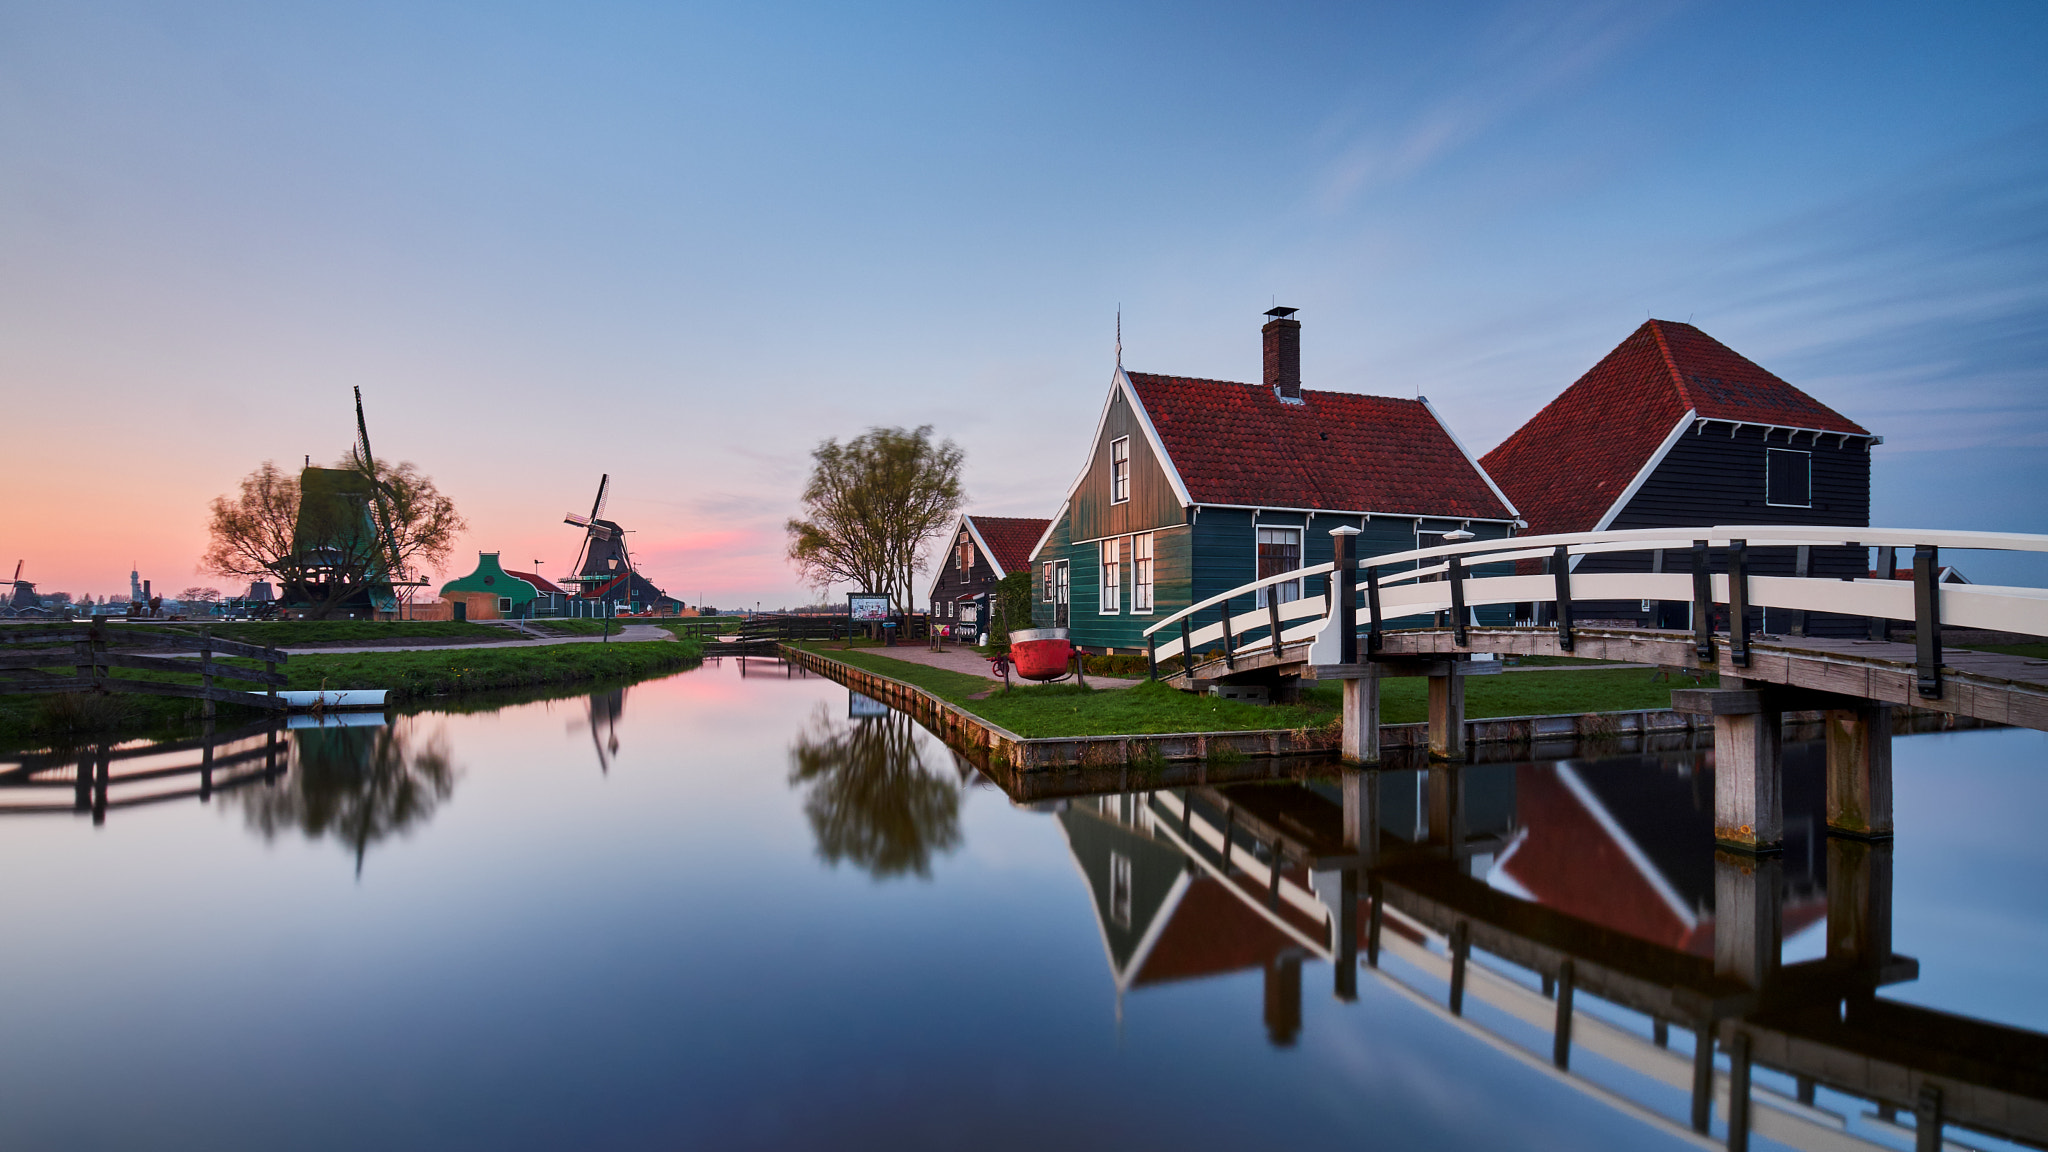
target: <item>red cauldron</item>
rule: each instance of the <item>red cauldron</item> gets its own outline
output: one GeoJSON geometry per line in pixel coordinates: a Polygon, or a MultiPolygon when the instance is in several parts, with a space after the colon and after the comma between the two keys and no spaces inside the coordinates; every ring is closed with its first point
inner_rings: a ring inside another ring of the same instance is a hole
{"type": "Polygon", "coordinates": [[[1035,681],[1049,681],[1061,679],[1068,674],[1073,651],[1067,628],[1014,630],[1010,634],[1009,657],[1018,676],[1035,681]]]}

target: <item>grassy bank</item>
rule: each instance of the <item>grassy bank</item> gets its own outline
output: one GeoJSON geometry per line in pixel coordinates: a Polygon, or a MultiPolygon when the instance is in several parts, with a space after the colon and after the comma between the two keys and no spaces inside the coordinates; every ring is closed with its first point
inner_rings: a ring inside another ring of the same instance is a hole
{"type": "MultiPolygon", "coordinates": [[[[1341,688],[1335,683],[1317,684],[1305,691],[1298,705],[1266,705],[1198,696],[1151,683],[1125,689],[1088,690],[1072,683],[1014,688],[1006,694],[983,678],[893,659],[871,649],[840,650],[837,645],[805,644],[828,657],[914,685],[1024,737],[1137,734],[1168,732],[1314,728],[1334,722],[1341,714],[1341,688]]],[[[1669,708],[1671,688],[1695,686],[1689,678],[1675,683],[1653,679],[1654,669],[1621,668],[1504,674],[1467,680],[1467,718],[1580,713],[1669,708]]],[[[1382,723],[1412,723],[1427,720],[1427,685],[1421,677],[1383,681],[1381,696],[1382,723]]],[[[1714,687],[1717,681],[1709,675],[1699,686],[1714,687]]]]}
{"type": "MultiPolygon", "coordinates": [[[[298,655],[282,666],[290,689],[386,688],[394,705],[475,692],[630,680],[691,665],[702,657],[702,641],[683,639],[672,642],[555,645],[539,647],[320,654],[298,655]]],[[[200,701],[154,697],[62,695],[0,697],[0,744],[14,745],[89,735],[145,738],[186,734],[200,719],[200,701]]],[[[236,724],[261,715],[260,711],[222,703],[216,720],[236,724]]],[[[192,680],[188,677],[124,670],[123,678],[192,680]]],[[[237,660],[225,662],[254,667],[257,662],[237,660]]]]}
{"type": "MultiPolygon", "coordinates": [[[[286,648],[320,644],[356,644],[389,641],[422,642],[492,642],[517,638],[505,627],[475,622],[427,621],[299,620],[246,622],[149,624],[145,626],[152,631],[196,633],[202,627],[222,638],[261,646],[286,648]]],[[[130,625],[116,625],[109,628],[109,642],[118,644],[122,629],[130,625]]]]}

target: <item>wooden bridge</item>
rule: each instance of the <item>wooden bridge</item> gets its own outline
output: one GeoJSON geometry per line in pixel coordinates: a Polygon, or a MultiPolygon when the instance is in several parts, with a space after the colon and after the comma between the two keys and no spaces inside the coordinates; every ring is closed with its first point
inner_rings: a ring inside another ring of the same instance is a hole
{"type": "Polygon", "coordinates": [[[1780,722],[1787,711],[1819,711],[1827,715],[1831,764],[1828,823],[1836,831],[1872,837],[1891,834],[1890,706],[1907,705],[1979,720],[2048,730],[2048,661],[1943,649],[1944,626],[2048,636],[2048,589],[1940,583],[1941,548],[2048,552],[2048,535],[1835,527],[1723,526],[1476,540],[1361,559],[1351,557],[1352,528],[1334,529],[1335,562],[1263,578],[1165,617],[1148,630],[1153,676],[1196,691],[1216,682],[1327,679],[1343,682],[1343,754],[1361,764],[1379,760],[1379,680],[1392,676],[1427,676],[1433,756],[1464,758],[1464,678],[1501,670],[1497,655],[1565,656],[1718,672],[1722,689],[1674,691],[1674,707],[1712,717],[1715,732],[1719,838],[1732,847],[1769,852],[1782,842],[1777,752],[1780,722]],[[1748,572],[1752,548],[1877,548],[1888,573],[1900,547],[1913,552],[1913,580],[1759,576],[1748,572]],[[1686,630],[1578,626],[1575,606],[1602,601],[1685,606],[1694,626],[1686,630]],[[1867,617],[1864,639],[1803,635],[1810,614],[1867,617]],[[1474,610],[1496,606],[1553,622],[1544,626],[1479,627],[1474,610]],[[1641,572],[1575,572],[1582,558],[1648,554],[1641,572]],[[1761,608],[1789,614],[1793,635],[1758,635],[1751,623],[1761,608]],[[1315,575],[1328,577],[1326,595],[1282,602],[1281,589],[1315,575]],[[1908,622],[1912,642],[1891,641],[1891,621],[1908,622]],[[1436,626],[1394,629],[1391,622],[1434,618],[1436,626]],[[1265,604],[1237,614],[1231,604],[1248,596],[1265,604]]]}

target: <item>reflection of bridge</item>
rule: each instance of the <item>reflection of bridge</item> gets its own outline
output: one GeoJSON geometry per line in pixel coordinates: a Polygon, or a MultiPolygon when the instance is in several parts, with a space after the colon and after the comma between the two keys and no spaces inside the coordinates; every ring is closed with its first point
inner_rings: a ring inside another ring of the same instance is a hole
{"type": "Polygon", "coordinates": [[[1712,851],[1709,798],[1696,792],[1702,753],[1597,764],[1438,766],[1422,772],[1348,771],[1337,782],[1199,787],[1071,801],[1059,820],[1090,890],[1119,996],[1169,981],[1263,969],[1266,1026],[1275,1044],[1291,1044],[1301,1028],[1301,961],[1332,960],[1338,997],[1355,998],[1361,964],[1387,988],[1509,1056],[1664,1132],[1704,1146],[1719,1114],[1728,1147],[1746,1147],[1750,1131],[1801,1149],[1878,1149],[1840,1114],[1815,1106],[1817,1087],[1873,1101],[1876,1131],[1892,1130],[1901,1109],[1918,1117],[1919,1147],[1936,1148],[1947,1124],[2026,1143],[2048,1144],[2048,1036],[1883,999],[1877,989],[1919,975],[1917,962],[1890,952],[1891,848],[1887,843],[1820,835],[1821,748],[1796,748],[1790,811],[1794,850],[1766,857],[1712,851]],[[1826,957],[1781,965],[1781,938],[1826,920],[1826,957]],[[1585,1010],[1587,996],[1649,1017],[1641,1030],[1585,1010]],[[1671,1117],[1649,1102],[1673,1087],[1691,1096],[1688,1114],[1671,1117]],[[1591,1078],[1571,1066],[1583,1051],[1614,1061],[1591,1078]],[[1792,1077],[1789,1094],[1754,1082],[1758,1068],[1792,1077]],[[1692,1052],[1672,1050],[1673,1026],[1693,1033],[1692,1052]],[[1522,1042],[1534,1027],[1549,1035],[1541,1049],[1522,1042]]]}
{"type": "Polygon", "coordinates": [[[1148,629],[1154,661],[1179,661],[1164,677],[1182,688],[1223,680],[1339,679],[1344,689],[1343,750],[1347,760],[1378,761],[1379,681],[1388,676],[1428,676],[1431,752],[1447,760],[1464,758],[1464,678],[1500,670],[1493,653],[1636,661],[1720,673],[1725,691],[1677,691],[1673,706],[1712,716],[1718,754],[1717,837],[1735,848],[1770,851],[1782,842],[1778,748],[1780,723],[1786,711],[1826,711],[1830,752],[1828,824],[1842,832],[1881,836],[1891,833],[1889,707],[1909,705],[1985,721],[2048,729],[2048,661],[1943,650],[1944,625],[2048,636],[2048,589],[1940,584],[1940,547],[2048,552],[2048,537],[2014,534],[1759,526],[1590,533],[1469,542],[1353,560],[1350,527],[1333,530],[1335,562],[1264,578],[1166,617],[1148,629]],[[1901,545],[1915,549],[1912,581],[1753,575],[1752,546],[1796,552],[1801,574],[1813,550],[1879,548],[1883,572],[1901,545]],[[1636,602],[1658,619],[1689,618],[1686,629],[1588,628],[1576,623],[1578,604],[1636,602]],[[1804,634],[1819,615],[1868,617],[1870,640],[1804,634]],[[1550,618],[1546,627],[1479,627],[1476,612],[1501,608],[1519,619],[1550,618]],[[1767,610],[1790,622],[1787,636],[1758,636],[1757,621],[1767,610]],[[1325,594],[1282,602],[1280,596],[1306,578],[1320,581],[1325,594]],[[1608,568],[1634,560],[1641,571],[1576,571],[1587,557],[1608,568]],[[1889,641],[1892,620],[1912,622],[1913,644],[1889,641]],[[1254,611],[1234,614],[1233,601],[1264,600],[1254,611]],[[1395,624],[1433,621],[1434,626],[1395,630],[1395,624]],[[1216,621],[1196,628],[1197,617],[1212,610],[1216,621]],[[1518,574],[1541,563],[1544,575],[1518,574]]]}

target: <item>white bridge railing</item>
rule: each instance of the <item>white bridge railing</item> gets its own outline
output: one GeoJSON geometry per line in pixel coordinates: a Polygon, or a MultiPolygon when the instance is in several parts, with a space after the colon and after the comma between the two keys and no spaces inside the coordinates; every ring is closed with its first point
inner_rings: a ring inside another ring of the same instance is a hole
{"type": "Polygon", "coordinates": [[[2048,589],[1940,583],[1940,548],[2048,552],[2048,536],[2011,533],[1796,526],[1717,526],[1568,534],[1461,542],[1352,560],[1353,528],[1333,529],[1336,561],[1263,578],[1173,613],[1146,629],[1155,678],[1158,661],[1180,657],[1188,670],[1211,648],[1220,649],[1225,666],[1264,654],[1285,662],[1287,647],[1307,642],[1310,650],[1294,654],[1313,665],[1350,665],[1377,650],[1386,621],[1443,613],[1462,647],[1473,608],[1504,604],[1550,605],[1561,651],[1572,650],[1573,604],[1594,601],[1689,602],[1697,654],[1710,661],[1718,635],[1724,638],[1735,667],[1749,666],[1748,610],[1764,608],[1914,622],[1920,694],[1940,696],[1940,630],[1943,625],[2048,636],[2048,589]],[[1751,548],[1878,548],[1880,578],[1754,575],[1749,570],[1751,548]],[[1679,571],[1574,573],[1582,556],[1661,551],[1679,571]],[[1324,595],[1279,602],[1279,589],[1306,577],[1330,575],[1324,595]],[[1543,560],[1548,571],[1537,575],[1474,573],[1474,567],[1543,560]],[[1913,580],[1889,579],[1901,548],[1913,550],[1913,580]],[[1233,614],[1231,602],[1265,590],[1265,606],[1233,614]],[[1732,630],[1720,635],[1711,629],[1717,606],[1725,606],[1732,630]],[[1214,613],[1214,622],[1198,626],[1198,616],[1214,613]]]}

